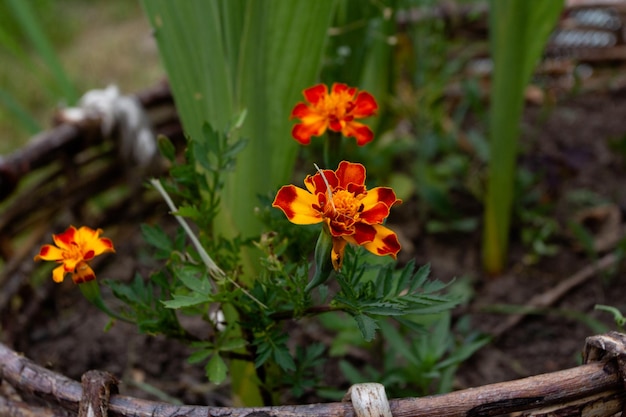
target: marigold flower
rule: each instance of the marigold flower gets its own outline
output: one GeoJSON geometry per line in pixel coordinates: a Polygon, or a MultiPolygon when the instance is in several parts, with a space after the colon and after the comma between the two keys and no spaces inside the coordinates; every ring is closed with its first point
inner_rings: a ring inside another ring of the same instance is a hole
{"type": "Polygon", "coordinates": [[[365,145],[373,139],[373,133],[369,127],[355,120],[374,115],[378,107],[374,97],[367,92],[363,91],[358,92],[357,88],[340,83],[334,83],[330,95],[325,84],[318,84],[303,91],[303,95],[310,104],[300,102],[294,108],[291,114],[291,118],[299,118],[302,122],[295,125],[292,130],[292,136],[303,145],[308,145],[312,136],[321,136],[328,128],[336,132],[340,132],[347,137],[355,137],[359,146],[365,145]]]}
{"type": "Polygon", "coordinates": [[[56,246],[47,244],[42,246],[38,255],[34,256],[35,261],[41,260],[52,261],[62,264],[53,270],[52,275],[54,281],[58,283],[63,281],[65,274],[72,273],[72,278],[74,283],[78,284],[94,280],[96,275],[87,262],[100,254],[107,252],[115,252],[112,241],[107,238],[103,238],[99,237],[102,232],[101,229],[94,230],[88,227],[84,226],[77,229],[73,226],[69,226],[63,233],[56,235],[52,235],[54,242],[56,246]]]}
{"type": "Polygon", "coordinates": [[[290,221],[295,224],[315,224],[323,221],[333,240],[331,259],[335,270],[340,269],[346,244],[350,243],[362,246],[369,251],[380,256],[389,255],[395,258],[401,248],[395,233],[381,224],[388,216],[392,206],[401,202],[390,187],[377,187],[367,191],[365,186],[366,170],[362,164],[342,161],[336,171],[328,170],[321,171],[312,176],[308,175],[304,181],[307,190],[291,185],[283,186],[278,192],[272,205],[282,210],[290,221]]]}

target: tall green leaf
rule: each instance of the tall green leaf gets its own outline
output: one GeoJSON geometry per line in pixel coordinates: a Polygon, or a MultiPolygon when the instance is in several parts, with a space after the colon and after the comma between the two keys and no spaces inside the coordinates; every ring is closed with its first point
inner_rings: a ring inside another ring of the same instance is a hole
{"type": "Polygon", "coordinates": [[[563,6],[563,0],[490,0],[490,46],[494,66],[491,96],[490,125],[490,148],[489,173],[485,206],[483,253],[483,265],[488,273],[496,274],[501,272],[507,259],[510,223],[519,135],[524,99],[524,91],[563,6]]]}
{"type": "Polygon", "coordinates": [[[301,91],[315,82],[320,68],[329,25],[331,21],[334,1],[228,0],[217,1],[189,0],[178,2],[163,0],[144,1],[144,6],[151,21],[185,132],[195,141],[202,137],[202,124],[208,121],[214,129],[225,131],[240,112],[247,109],[247,117],[239,135],[249,139],[248,145],[239,156],[235,172],[228,176],[222,200],[221,218],[216,223],[217,230],[227,236],[241,235],[248,237],[259,233],[261,225],[254,213],[258,195],[264,195],[289,181],[299,146],[290,136],[292,122],[288,119],[295,102],[302,100],[301,91]]]}
{"type": "MultiPolygon", "coordinates": [[[[258,195],[266,195],[289,181],[299,146],[290,136],[292,122],[288,119],[292,108],[301,98],[301,91],[315,82],[319,71],[335,0],[217,0],[213,1],[195,0],[176,1],[166,0],[145,0],[143,4],[153,27],[163,62],[167,72],[176,104],[184,128],[191,141],[203,140],[203,124],[208,122],[214,130],[226,131],[244,109],[248,113],[241,131],[233,134],[249,139],[247,147],[238,155],[235,170],[227,175],[221,199],[220,217],[215,224],[215,231],[229,237],[240,235],[250,237],[261,232],[261,224],[254,214],[258,195]]],[[[261,403],[254,367],[240,361],[232,361],[230,365],[234,404],[252,406],[261,403]]],[[[242,257],[244,264],[243,281],[250,285],[254,277],[254,262],[251,255],[244,251],[242,257]]],[[[229,323],[238,323],[237,312],[226,305],[223,310],[229,323]]]]}

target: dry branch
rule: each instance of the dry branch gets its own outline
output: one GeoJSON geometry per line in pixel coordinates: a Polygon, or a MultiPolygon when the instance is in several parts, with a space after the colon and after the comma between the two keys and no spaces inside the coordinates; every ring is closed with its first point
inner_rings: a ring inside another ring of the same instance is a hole
{"type": "Polygon", "coordinates": [[[72,415],[71,413],[65,410],[55,410],[47,408],[34,406],[23,402],[10,400],[0,396],[0,416],[21,417],[67,417],[72,415]]]}
{"type": "MultiPolygon", "coordinates": [[[[513,413],[522,416],[578,416],[583,415],[610,416],[621,411],[626,399],[623,376],[626,359],[626,336],[613,332],[588,339],[584,354],[587,360],[600,360],[567,370],[473,388],[442,395],[414,398],[395,399],[388,402],[394,417],[423,416],[451,417],[472,416],[494,416],[513,413]]],[[[347,402],[304,405],[246,408],[195,406],[181,406],[139,399],[121,395],[111,395],[108,407],[108,416],[142,416],[163,417],[168,416],[211,417],[354,417],[354,411],[351,404],[347,402]]],[[[85,400],[81,384],[37,365],[30,360],[16,353],[0,343],[0,378],[15,387],[17,391],[46,400],[74,413],[78,411],[80,402],[85,400]]]]}
{"type": "MultiPolygon", "coordinates": [[[[617,254],[612,252],[606,255],[597,261],[593,262],[569,277],[554,287],[543,293],[533,296],[524,307],[531,309],[547,308],[557,302],[571,290],[581,285],[586,281],[598,273],[606,270],[614,266],[621,259],[617,254]]],[[[495,337],[501,336],[521,322],[527,315],[523,313],[511,315],[489,334],[495,337]]]]}

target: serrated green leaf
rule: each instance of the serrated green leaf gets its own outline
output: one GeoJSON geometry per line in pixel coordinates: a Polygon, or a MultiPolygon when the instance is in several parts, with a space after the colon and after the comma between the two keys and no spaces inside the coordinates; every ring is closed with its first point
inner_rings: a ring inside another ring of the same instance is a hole
{"type": "Polygon", "coordinates": [[[163,289],[169,288],[169,282],[168,278],[164,272],[163,271],[159,271],[152,273],[149,279],[159,287],[163,289]]]}
{"type": "Polygon", "coordinates": [[[466,360],[484,346],[489,343],[491,339],[487,335],[476,340],[463,344],[453,351],[451,355],[439,363],[438,364],[438,368],[445,368],[449,366],[456,365],[460,364],[466,360]]]}
{"type": "Polygon", "coordinates": [[[195,364],[201,362],[205,360],[211,355],[215,352],[212,348],[206,348],[208,349],[199,350],[194,352],[188,357],[187,362],[191,364],[195,364]]]}
{"type": "Polygon", "coordinates": [[[157,248],[167,252],[171,252],[174,248],[170,239],[160,226],[156,225],[141,224],[140,226],[142,234],[145,240],[150,244],[157,248]]]}
{"type": "Polygon", "coordinates": [[[248,142],[248,141],[244,139],[240,139],[228,147],[228,149],[223,153],[223,157],[229,159],[233,158],[243,150],[248,142]]]}
{"type": "Polygon", "coordinates": [[[273,357],[276,362],[283,370],[288,371],[293,371],[297,368],[294,361],[286,346],[282,346],[278,346],[274,349],[273,353],[273,357]]]}
{"type": "Polygon", "coordinates": [[[419,306],[415,306],[404,310],[405,314],[418,314],[420,315],[435,314],[447,311],[456,306],[457,303],[453,302],[449,302],[443,303],[433,305],[419,306]]]}
{"type": "Polygon", "coordinates": [[[420,362],[419,358],[414,355],[408,344],[397,329],[387,321],[381,321],[380,329],[385,339],[390,345],[394,351],[398,352],[401,356],[407,359],[412,365],[419,366],[420,362]]]}
{"type": "Polygon", "coordinates": [[[366,378],[362,374],[355,366],[344,360],[339,361],[339,367],[343,376],[347,377],[346,378],[351,384],[355,384],[367,382],[366,378]]]}
{"type": "Polygon", "coordinates": [[[212,292],[212,287],[209,280],[207,272],[198,277],[198,269],[194,267],[174,267],[173,271],[177,278],[189,289],[205,297],[207,300],[212,292]]]}
{"type": "Polygon", "coordinates": [[[216,384],[220,384],[226,379],[228,370],[226,364],[222,358],[218,354],[214,354],[209,361],[206,366],[206,375],[210,381],[216,384]]]}
{"type": "Polygon", "coordinates": [[[376,315],[391,316],[401,315],[405,314],[404,311],[399,308],[393,306],[389,304],[390,305],[383,305],[361,306],[360,310],[364,313],[376,315]]]}
{"type": "Polygon", "coordinates": [[[178,309],[186,307],[190,307],[210,301],[206,296],[200,294],[196,294],[191,296],[183,295],[174,295],[172,300],[168,300],[162,301],[166,308],[174,309],[178,309]]]}
{"type": "Polygon", "coordinates": [[[174,214],[192,219],[196,219],[200,218],[201,214],[200,209],[199,211],[196,207],[190,206],[186,206],[185,205],[178,207],[178,210],[174,214]]]}
{"type": "Polygon", "coordinates": [[[171,162],[175,161],[176,155],[176,149],[172,142],[169,139],[169,138],[163,135],[159,135],[157,139],[158,148],[162,156],[171,162]]]}
{"type": "Polygon", "coordinates": [[[255,359],[255,367],[258,368],[264,364],[270,357],[272,353],[272,351],[269,345],[265,344],[261,344],[258,349],[257,351],[257,355],[255,359]]]}
{"type": "Polygon", "coordinates": [[[247,345],[247,341],[246,340],[242,338],[237,338],[239,339],[231,339],[226,341],[222,343],[220,343],[219,348],[220,351],[232,351],[240,349],[246,346],[247,345]]]}
{"type": "Polygon", "coordinates": [[[413,292],[424,285],[430,274],[430,264],[426,264],[421,266],[413,276],[411,285],[408,292],[413,292]]]}
{"type": "Polygon", "coordinates": [[[354,318],[365,341],[369,342],[373,340],[375,336],[376,330],[379,328],[377,322],[372,318],[366,315],[362,314],[354,315],[354,318]]]}

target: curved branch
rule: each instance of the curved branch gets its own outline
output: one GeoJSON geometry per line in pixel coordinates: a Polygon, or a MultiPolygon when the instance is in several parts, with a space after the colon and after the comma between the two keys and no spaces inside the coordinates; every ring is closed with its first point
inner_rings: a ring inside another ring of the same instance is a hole
{"type": "MultiPolygon", "coordinates": [[[[389,402],[394,417],[424,416],[451,417],[472,416],[493,416],[519,411],[525,416],[541,416],[545,415],[574,416],[593,409],[596,416],[609,416],[621,411],[626,396],[615,356],[606,362],[595,362],[566,370],[439,395],[419,398],[396,399],[389,402]]],[[[110,416],[142,416],[163,417],[175,415],[193,417],[242,417],[262,415],[268,417],[355,417],[351,404],[346,402],[304,405],[244,408],[177,405],[139,399],[121,395],[111,395],[108,411],[110,416]]],[[[0,377],[19,391],[29,393],[71,411],[76,412],[82,396],[82,386],[77,382],[39,366],[0,343],[0,377]]]]}

